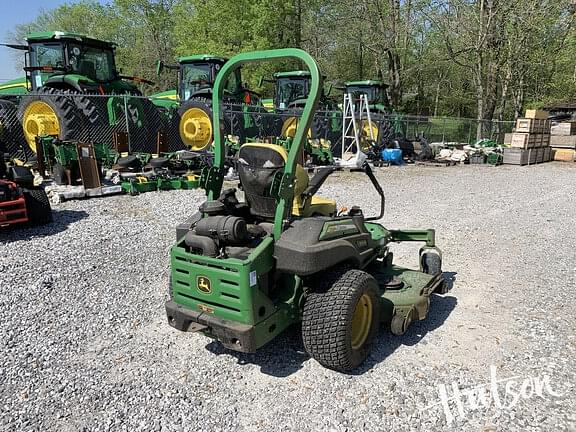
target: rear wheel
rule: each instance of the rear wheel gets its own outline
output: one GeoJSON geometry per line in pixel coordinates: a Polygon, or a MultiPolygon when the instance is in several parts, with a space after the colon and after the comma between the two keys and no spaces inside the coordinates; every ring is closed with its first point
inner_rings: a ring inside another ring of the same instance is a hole
{"type": "Polygon", "coordinates": [[[40,188],[35,188],[31,189],[23,189],[26,208],[28,216],[29,222],[32,225],[43,225],[52,221],[52,216],[51,209],[48,197],[44,189],[40,188]]]}
{"type": "MultiPolygon", "coordinates": [[[[213,115],[210,101],[203,98],[195,98],[184,102],[177,111],[176,120],[178,127],[180,137],[183,143],[192,151],[200,151],[207,150],[213,141],[214,132],[212,123],[213,115]]],[[[224,114],[221,118],[221,134],[227,134],[234,133],[239,126],[236,121],[233,129],[231,120],[237,119],[237,115],[233,113],[230,117],[230,111],[226,116],[226,108],[223,107],[224,114]]]]}
{"type": "Polygon", "coordinates": [[[377,282],[371,275],[359,270],[338,271],[324,276],[319,288],[306,296],[303,314],[302,331],[305,348],[310,355],[325,367],[341,371],[349,371],[359,366],[367,357],[371,349],[372,343],[378,331],[380,315],[380,302],[377,282]]]}
{"type": "Polygon", "coordinates": [[[62,140],[67,140],[80,139],[86,125],[86,121],[84,115],[77,107],[71,97],[64,95],[61,90],[57,90],[52,88],[42,87],[34,94],[24,96],[18,108],[18,117],[21,122],[25,139],[30,149],[36,154],[36,145],[35,138],[40,135],[52,135],[57,136],[62,140]]]}

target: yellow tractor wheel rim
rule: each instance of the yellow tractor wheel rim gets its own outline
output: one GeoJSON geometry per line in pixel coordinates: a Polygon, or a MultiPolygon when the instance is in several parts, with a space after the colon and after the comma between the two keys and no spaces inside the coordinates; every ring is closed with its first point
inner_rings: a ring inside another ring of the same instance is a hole
{"type": "Polygon", "coordinates": [[[367,339],[371,329],[373,316],[373,306],[372,299],[367,294],[363,294],[356,305],[352,319],[351,334],[351,342],[352,348],[356,350],[361,348],[363,346],[367,339]]]}
{"type": "Polygon", "coordinates": [[[379,131],[378,127],[374,123],[370,124],[367,120],[363,120],[361,126],[360,133],[361,131],[361,138],[362,150],[367,150],[371,148],[369,141],[378,141],[378,135],[379,131]]]}
{"type": "MultiPolygon", "coordinates": [[[[298,125],[300,119],[296,117],[290,117],[284,121],[282,128],[281,135],[286,138],[290,137],[294,138],[298,125]]],[[[312,138],[312,134],[310,128],[308,131],[308,139],[312,138]]]]}
{"type": "Polygon", "coordinates": [[[59,136],[60,132],[60,123],[57,115],[54,109],[49,105],[42,101],[32,101],[26,108],[23,114],[22,121],[22,125],[25,138],[31,150],[36,153],[36,144],[35,137],[45,135],[59,136]]]}
{"type": "Polygon", "coordinates": [[[179,127],[179,131],[182,141],[194,151],[199,151],[204,149],[212,142],[213,132],[212,123],[210,118],[206,112],[199,108],[189,108],[181,117],[179,127]]]}

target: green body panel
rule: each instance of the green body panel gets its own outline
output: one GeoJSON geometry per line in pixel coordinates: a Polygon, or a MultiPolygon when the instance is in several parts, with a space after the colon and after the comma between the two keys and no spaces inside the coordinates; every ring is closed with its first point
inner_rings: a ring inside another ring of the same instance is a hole
{"type": "Polygon", "coordinates": [[[2,83],[0,86],[0,95],[21,95],[29,93],[29,87],[25,77],[15,79],[2,83]]]}
{"type": "Polygon", "coordinates": [[[269,236],[252,252],[246,261],[232,258],[222,259],[211,258],[186,252],[181,240],[171,249],[172,287],[172,295],[175,302],[194,311],[203,311],[222,319],[254,326],[257,347],[262,346],[299,319],[298,304],[300,299],[301,285],[295,276],[285,275],[275,289],[281,300],[275,305],[264,291],[268,290],[268,275],[273,267],[273,240],[269,236]],[[210,281],[211,292],[207,293],[198,289],[198,280],[202,276],[210,281]]]}
{"type": "Polygon", "coordinates": [[[394,315],[407,316],[410,312],[415,311],[418,313],[417,319],[424,319],[426,315],[428,308],[429,297],[436,286],[438,280],[438,276],[429,275],[420,271],[412,270],[393,265],[389,265],[379,260],[375,260],[366,270],[375,277],[377,281],[386,280],[392,276],[398,277],[403,283],[399,288],[392,288],[380,289],[380,295],[382,300],[381,317],[381,321],[386,322],[390,322],[394,315]]]}
{"type": "Polygon", "coordinates": [[[173,90],[169,90],[151,95],[149,97],[156,106],[161,108],[168,109],[174,108],[179,106],[179,100],[177,92],[174,88],[173,90]]]}

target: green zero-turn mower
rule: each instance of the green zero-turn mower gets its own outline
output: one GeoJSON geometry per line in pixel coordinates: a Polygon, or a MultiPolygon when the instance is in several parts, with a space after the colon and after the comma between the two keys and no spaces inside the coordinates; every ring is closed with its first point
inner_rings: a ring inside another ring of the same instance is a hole
{"type": "Polygon", "coordinates": [[[133,150],[145,150],[147,142],[156,143],[157,132],[163,128],[162,119],[156,107],[146,98],[130,98],[125,102],[121,95],[142,96],[134,82],[151,84],[151,82],[140,78],[121,75],[115,66],[115,44],[73,33],[55,31],[30,33],[26,37],[26,45],[5,45],[25,52],[25,76],[0,85],[0,123],[7,125],[8,129],[22,136],[11,136],[7,143],[9,152],[14,156],[21,150],[29,157],[36,153],[36,137],[52,135],[62,140],[89,140],[111,145],[113,131],[126,131],[126,118],[129,125],[133,150]]]}
{"type": "Polygon", "coordinates": [[[396,335],[403,334],[411,323],[426,318],[432,292],[442,292],[445,286],[441,270],[441,252],[435,245],[435,230],[390,230],[375,222],[384,214],[384,194],[368,165],[362,168],[382,199],[380,215],[367,218],[359,207],[353,207],[347,214],[337,214],[335,201],[314,196],[334,167],[325,167],[310,180],[300,164],[306,135],[319,100],[321,77],[316,62],[305,52],[295,48],[239,54],[226,63],[216,80],[213,99],[214,123],[218,129],[224,85],[227,76],[243,64],[275,60],[296,59],[306,64],[311,74],[311,90],[289,151],[275,144],[247,143],[240,147],[238,155],[238,171],[246,202],[237,200],[234,189],[223,190],[225,144],[221,136],[216,135],[214,146],[214,165],[203,172],[201,182],[207,193],[207,201],[200,206],[199,212],[177,227],[177,242],[171,250],[171,278],[166,311],[169,324],[182,331],[199,331],[218,340],[227,348],[242,352],[253,352],[275,338],[290,325],[301,322],[304,345],[309,354],[324,366],[341,371],[353,370],[366,359],[382,322],[396,335]],[[395,266],[389,244],[404,241],[424,242],[420,254],[420,270],[413,270],[395,266]]]}
{"type": "MultiPolygon", "coordinates": [[[[177,65],[168,65],[161,61],[158,62],[157,73],[161,74],[164,69],[178,70],[178,89],[165,91],[151,96],[152,101],[159,107],[163,109],[169,120],[171,127],[169,138],[172,150],[187,148],[193,151],[207,150],[213,141],[212,108],[212,89],[217,75],[228,59],[206,54],[179,57],[177,65]],[[180,142],[184,147],[177,147],[180,142]]],[[[259,107],[259,99],[257,94],[243,87],[241,70],[237,69],[229,78],[225,87],[226,114],[221,122],[222,130],[225,134],[240,136],[242,141],[245,134],[254,135],[253,129],[255,129],[253,112],[265,111],[264,107],[259,107]]]]}

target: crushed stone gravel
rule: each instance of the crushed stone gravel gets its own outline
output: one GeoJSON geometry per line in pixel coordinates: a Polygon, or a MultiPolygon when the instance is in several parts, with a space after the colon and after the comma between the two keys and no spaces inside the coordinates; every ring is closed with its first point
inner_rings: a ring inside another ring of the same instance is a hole
{"type": "MultiPolygon", "coordinates": [[[[576,293],[576,193],[576,164],[549,163],[527,167],[505,166],[404,167],[379,169],[377,175],[386,193],[387,207],[383,223],[390,228],[436,228],[438,245],[443,249],[445,276],[453,288],[446,296],[434,296],[429,318],[414,325],[405,336],[395,337],[383,328],[369,359],[356,373],[347,375],[324,369],[305,353],[298,329],[290,330],[255,354],[235,354],[200,334],[180,333],[166,324],[164,307],[169,271],[169,249],[174,241],[176,224],[193,212],[204,199],[202,191],[175,191],[64,202],[55,206],[53,225],[0,232],[0,430],[7,431],[276,431],[576,431],[575,397],[576,343],[574,297],[576,293]],[[465,390],[483,385],[490,390],[491,368],[498,374],[501,403],[476,404],[465,390]],[[441,388],[447,389],[448,398],[455,395],[452,383],[462,392],[459,411],[455,400],[441,406],[441,388]],[[508,382],[519,397],[504,391],[508,382]],[[539,395],[533,388],[547,379],[539,395]]],[[[333,174],[318,194],[334,197],[340,206],[360,205],[366,214],[376,214],[380,204],[367,178],[355,172],[333,174]]],[[[399,245],[392,247],[399,264],[416,266],[418,245],[399,245]]]]}

